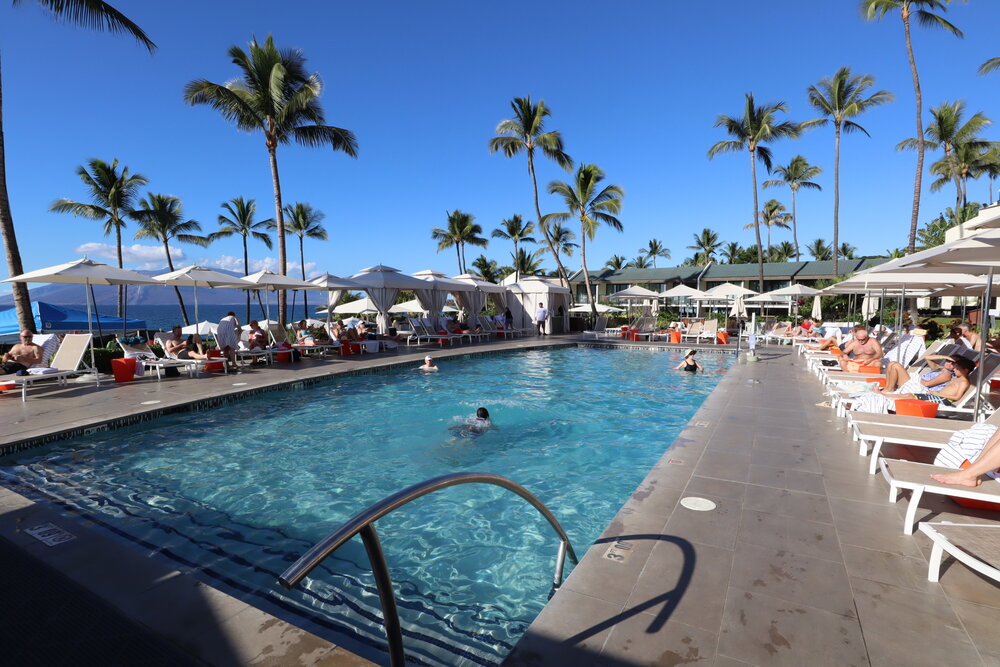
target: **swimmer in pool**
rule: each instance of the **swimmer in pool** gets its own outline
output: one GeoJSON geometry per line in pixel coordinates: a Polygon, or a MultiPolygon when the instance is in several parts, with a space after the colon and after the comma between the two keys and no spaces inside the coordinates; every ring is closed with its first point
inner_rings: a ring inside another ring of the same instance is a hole
{"type": "Polygon", "coordinates": [[[460,437],[477,437],[490,430],[495,428],[491,421],[489,411],[484,407],[478,408],[475,416],[467,419],[464,423],[453,426],[448,429],[456,431],[460,437]]]}
{"type": "Polygon", "coordinates": [[[697,351],[693,349],[689,349],[685,352],[685,356],[683,360],[674,370],[682,370],[687,372],[696,373],[700,370],[704,373],[704,368],[696,361],[695,356],[697,351]]]}
{"type": "Polygon", "coordinates": [[[429,356],[425,356],[424,364],[418,368],[418,370],[427,371],[438,371],[439,369],[434,363],[432,357],[428,355],[429,356]]]}

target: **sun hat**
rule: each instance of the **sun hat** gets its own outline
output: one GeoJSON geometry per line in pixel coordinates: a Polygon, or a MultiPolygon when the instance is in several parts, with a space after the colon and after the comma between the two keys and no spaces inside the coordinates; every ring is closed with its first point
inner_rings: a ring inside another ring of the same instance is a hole
{"type": "Polygon", "coordinates": [[[433,358],[429,355],[428,355],[423,359],[426,361],[431,361],[432,359],[433,358]]]}

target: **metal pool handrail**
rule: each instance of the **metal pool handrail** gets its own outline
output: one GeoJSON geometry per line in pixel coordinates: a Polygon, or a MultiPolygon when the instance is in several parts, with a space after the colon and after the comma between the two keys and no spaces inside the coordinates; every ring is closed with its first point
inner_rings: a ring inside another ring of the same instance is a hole
{"type": "Polygon", "coordinates": [[[469,472],[442,475],[408,487],[377,502],[357,514],[324,539],[315,545],[279,576],[278,582],[287,589],[292,589],[317,566],[337,549],[359,533],[366,550],[375,579],[382,609],[387,636],[391,666],[402,666],[405,660],[398,614],[388,568],[374,524],[379,519],[411,501],[441,489],[462,484],[479,483],[496,485],[513,492],[527,501],[546,519],[560,539],[552,587],[557,588],[561,585],[566,555],[575,565],[578,560],[567,535],[555,517],[541,501],[517,483],[496,474],[469,472]]]}

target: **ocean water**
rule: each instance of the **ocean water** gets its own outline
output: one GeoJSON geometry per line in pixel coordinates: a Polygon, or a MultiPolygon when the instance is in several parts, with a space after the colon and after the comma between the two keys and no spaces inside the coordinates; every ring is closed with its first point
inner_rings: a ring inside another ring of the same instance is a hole
{"type": "MultiPolygon", "coordinates": [[[[707,372],[696,376],[672,369],[681,361],[677,352],[606,350],[574,347],[440,361],[440,373],[425,374],[414,369],[345,378],[309,389],[268,394],[216,409],[168,416],[136,427],[61,442],[0,460],[0,481],[73,507],[107,525],[116,534],[155,548],[205,581],[353,649],[385,662],[377,593],[360,539],[354,539],[330,557],[296,591],[284,591],[275,579],[298,556],[366,506],[409,485],[449,472],[474,471],[502,474],[527,488],[552,510],[582,556],[725,373],[731,357],[705,354],[700,360],[707,372]],[[465,421],[481,405],[489,410],[496,428],[474,438],[462,432],[465,421]]],[[[423,497],[377,522],[397,594],[407,656],[417,664],[454,665],[496,664],[504,658],[548,599],[558,539],[534,508],[513,494],[495,487],[469,484],[423,497]]]]}

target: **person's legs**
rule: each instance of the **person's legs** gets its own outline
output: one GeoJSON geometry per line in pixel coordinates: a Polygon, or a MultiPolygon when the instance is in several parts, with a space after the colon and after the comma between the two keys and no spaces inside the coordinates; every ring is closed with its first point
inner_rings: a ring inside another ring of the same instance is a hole
{"type": "Polygon", "coordinates": [[[899,362],[890,362],[886,370],[886,391],[895,391],[910,378],[904,367],[899,362]]]}
{"type": "Polygon", "coordinates": [[[1000,466],[1000,428],[997,431],[984,447],[981,453],[968,468],[951,473],[946,473],[931,475],[932,479],[941,483],[975,487],[981,484],[981,474],[997,470],[1000,466]]]}

